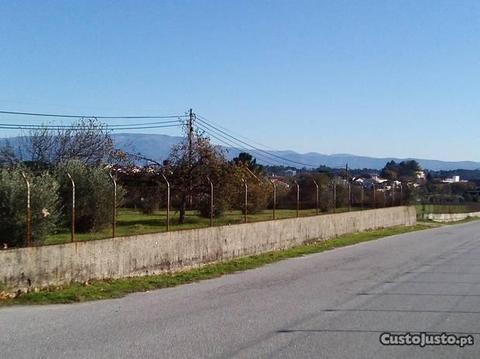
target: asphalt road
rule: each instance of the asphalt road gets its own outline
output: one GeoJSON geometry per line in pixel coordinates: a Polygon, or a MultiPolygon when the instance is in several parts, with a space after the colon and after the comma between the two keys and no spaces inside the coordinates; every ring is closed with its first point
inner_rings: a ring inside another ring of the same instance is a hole
{"type": "Polygon", "coordinates": [[[131,295],[120,299],[69,305],[0,308],[0,358],[257,358],[480,358],[480,222],[439,228],[396,236],[285,261],[242,273],[174,288],[131,295]],[[473,336],[476,343],[469,347],[445,346],[418,347],[412,346],[382,346],[378,340],[382,332],[444,332],[473,336]]]}

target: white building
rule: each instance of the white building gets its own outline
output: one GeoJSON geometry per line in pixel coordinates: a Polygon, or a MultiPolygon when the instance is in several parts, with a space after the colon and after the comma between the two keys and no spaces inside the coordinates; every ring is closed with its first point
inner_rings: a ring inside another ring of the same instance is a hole
{"type": "Polygon", "coordinates": [[[457,176],[453,176],[450,178],[446,178],[442,180],[442,183],[458,183],[463,182],[461,183],[469,182],[465,180],[461,180],[460,176],[456,175],[457,176]]]}
{"type": "Polygon", "coordinates": [[[416,171],[416,175],[417,179],[425,179],[426,177],[425,172],[423,171],[416,171]]]}

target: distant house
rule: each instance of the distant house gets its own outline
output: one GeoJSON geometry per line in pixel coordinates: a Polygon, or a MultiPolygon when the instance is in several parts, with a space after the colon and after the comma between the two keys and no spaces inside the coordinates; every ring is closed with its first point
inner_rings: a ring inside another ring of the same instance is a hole
{"type": "Polygon", "coordinates": [[[465,180],[461,180],[460,176],[456,175],[449,178],[446,178],[442,180],[442,183],[465,183],[469,181],[465,180]]]}
{"type": "Polygon", "coordinates": [[[384,182],[385,183],[389,181],[388,180],[380,177],[376,174],[370,174],[361,176],[352,179],[352,183],[359,185],[361,185],[365,188],[368,189],[372,189],[374,185],[375,187],[379,188],[383,187],[384,182]]]}
{"type": "Polygon", "coordinates": [[[372,174],[367,178],[358,178],[354,180],[357,183],[361,184],[367,189],[372,189],[374,186],[379,189],[384,187],[383,186],[389,181],[387,179],[383,178],[382,178],[376,174],[372,174]]]}
{"type": "Polygon", "coordinates": [[[424,171],[416,171],[416,178],[419,179],[423,180],[426,179],[426,175],[424,171]]]}
{"type": "Polygon", "coordinates": [[[373,181],[378,184],[381,184],[387,182],[388,180],[384,178],[381,178],[379,175],[375,174],[371,176],[372,181],[373,181]]]}
{"type": "Polygon", "coordinates": [[[355,184],[360,185],[364,185],[365,181],[365,178],[360,177],[356,177],[352,179],[352,182],[355,184]]]}

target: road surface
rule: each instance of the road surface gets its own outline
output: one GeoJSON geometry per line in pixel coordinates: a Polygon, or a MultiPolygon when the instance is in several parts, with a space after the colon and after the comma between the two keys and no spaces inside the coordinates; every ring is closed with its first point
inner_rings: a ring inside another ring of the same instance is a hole
{"type": "Polygon", "coordinates": [[[466,224],[445,227],[401,235],[280,262],[250,271],[174,288],[135,294],[119,299],[68,305],[0,308],[0,357],[9,358],[279,358],[480,358],[480,221],[466,224]],[[459,335],[473,335],[476,344],[462,348],[442,346],[419,347],[409,346],[382,346],[378,340],[382,332],[422,332],[455,333],[459,335]]]}

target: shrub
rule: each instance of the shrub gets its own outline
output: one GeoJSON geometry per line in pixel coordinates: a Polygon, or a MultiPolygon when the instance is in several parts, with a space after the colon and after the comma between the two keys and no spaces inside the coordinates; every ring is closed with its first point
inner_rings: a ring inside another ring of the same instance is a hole
{"type": "Polygon", "coordinates": [[[130,186],[126,188],[127,192],[127,197],[132,207],[137,208],[141,210],[143,214],[152,214],[160,208],[160,204],[166,204],[166,200],[167,199],[163,200],[165,190],[154,183],[144,183],[140,182],[135,186],[130,185],[130,186]]]}
{"type": "MultiPolygon", "coordinates": [[[[200,214],[202,217],[209,218],[211,210],[210,197],[210,193],[206,194],[201,194],[199,197],[197,206],[200,214]]],[[[222,216],[229,207],[228,199],[221,195],[217,195],[219,196],[214,197],[214,218],[218,218],[222,216]]]]}

